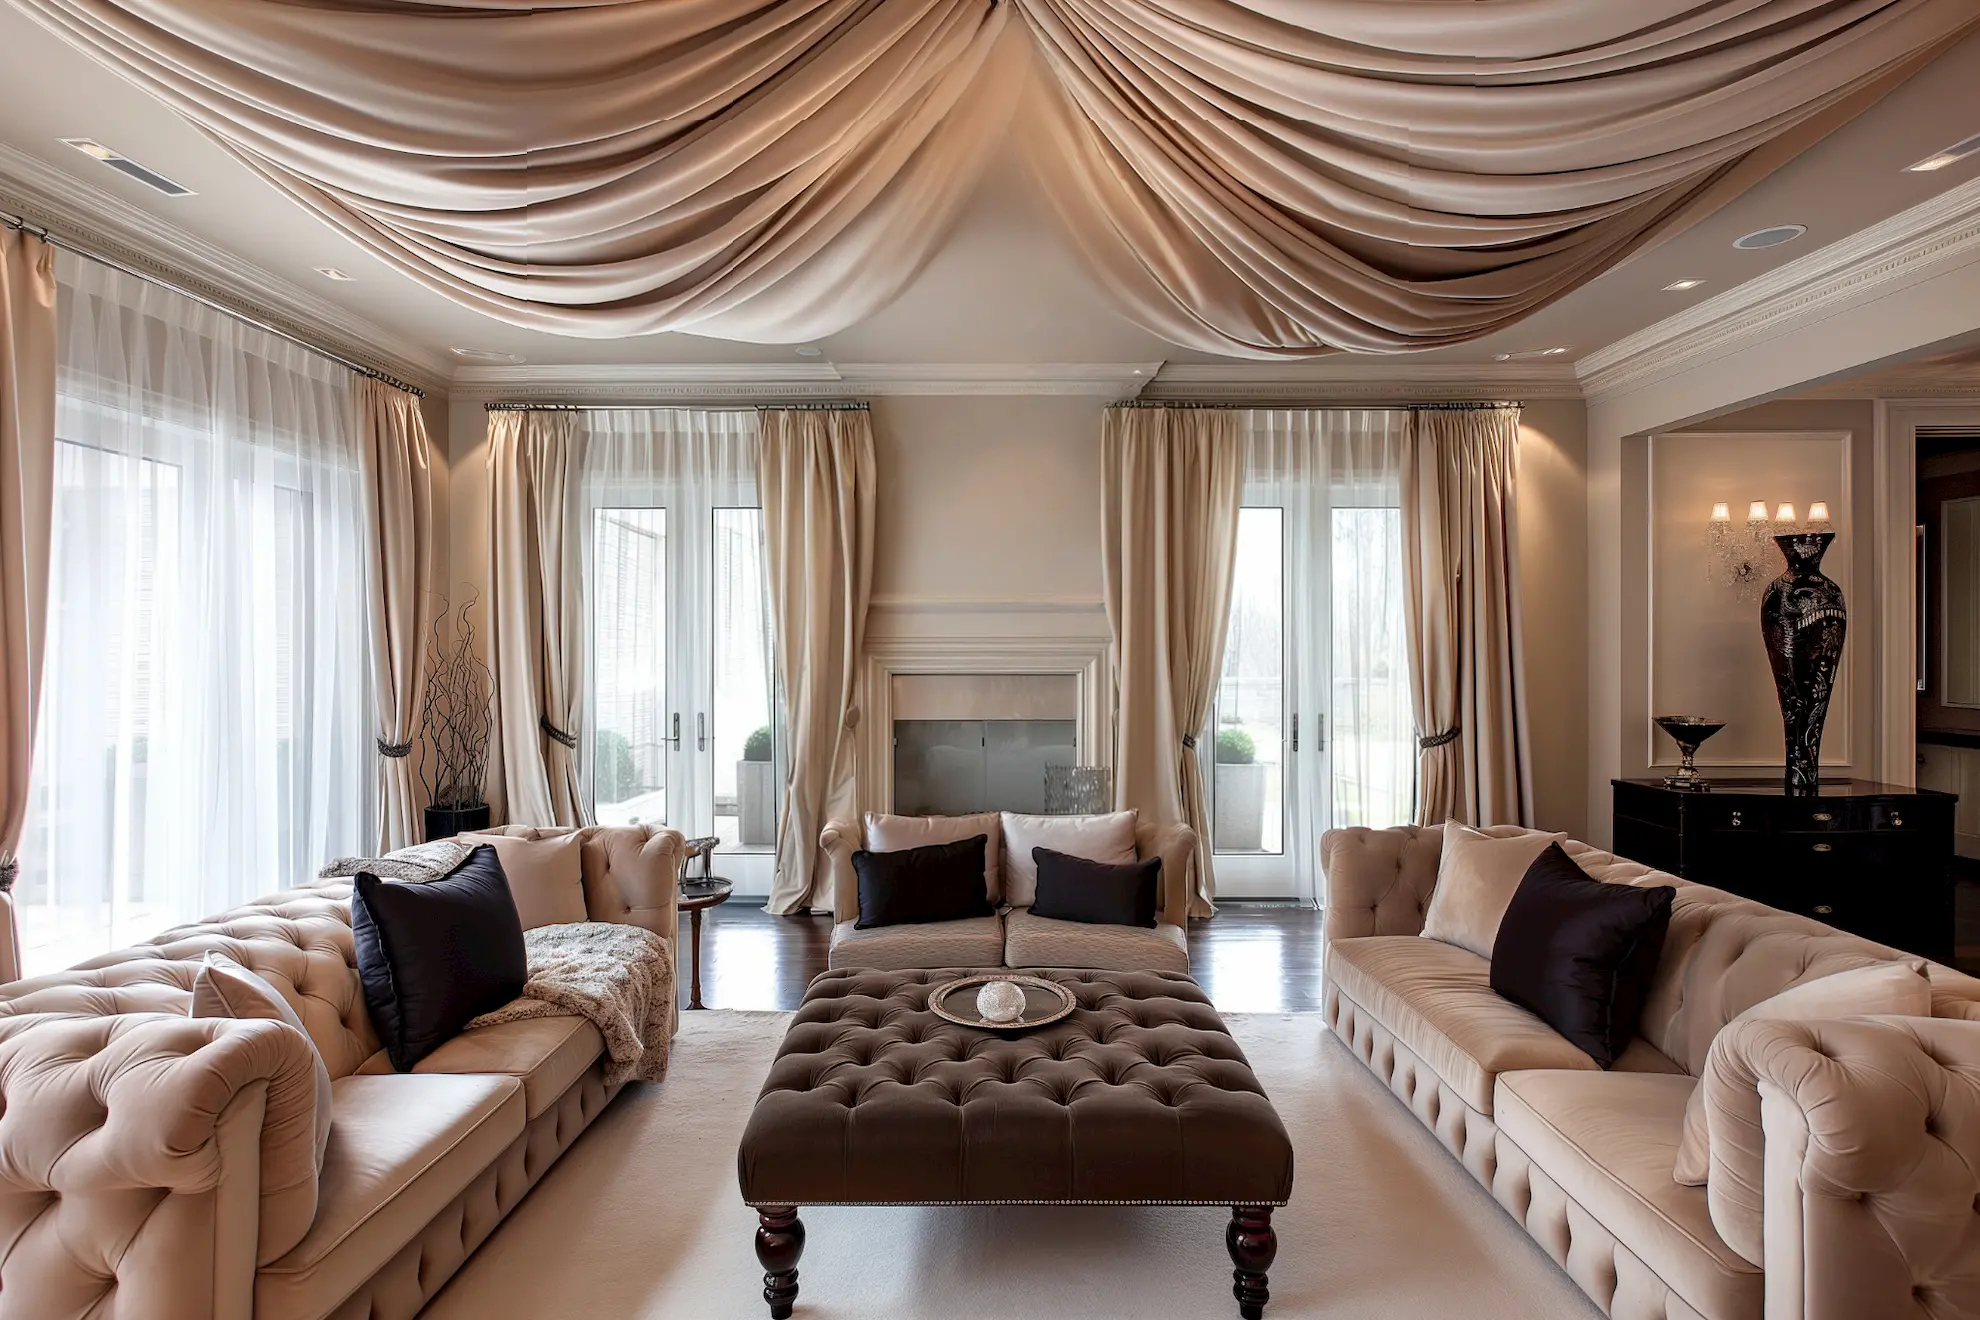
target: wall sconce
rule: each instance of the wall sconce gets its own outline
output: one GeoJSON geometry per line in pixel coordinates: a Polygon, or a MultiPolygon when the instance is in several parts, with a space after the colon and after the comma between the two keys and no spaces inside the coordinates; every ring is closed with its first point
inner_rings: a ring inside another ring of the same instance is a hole
{"type": "Polygon", "coordinates": [[[1707,571],[1710,582],[1732,590],[1743,599],[1758,601],[1767,584],[1786,570],[1785,559],[1772,540],[1773,536],[1797,532],[1834,531],[1826,501],[1811,502],[1806,522],[1799,520],[1793,503],[1781,502],[1770,520],[1765,500],[1751,501],[1743,527],[1734,523],[1728,502],[1714,502],[1707,526],[1707,571]]]}

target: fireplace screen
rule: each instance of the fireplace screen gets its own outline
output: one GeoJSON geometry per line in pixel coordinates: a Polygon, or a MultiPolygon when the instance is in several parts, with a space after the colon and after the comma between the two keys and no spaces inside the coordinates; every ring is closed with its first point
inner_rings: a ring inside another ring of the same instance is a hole
{"type": "Polygon", "coordinates": [[[893,811],[902,814],[957,815],[999,810],[1037,814],[1046,813],[1048,770],[1079,764],[1078,676],[1065,674],[995,675],[899,675],[893,675],[893,811]]]}

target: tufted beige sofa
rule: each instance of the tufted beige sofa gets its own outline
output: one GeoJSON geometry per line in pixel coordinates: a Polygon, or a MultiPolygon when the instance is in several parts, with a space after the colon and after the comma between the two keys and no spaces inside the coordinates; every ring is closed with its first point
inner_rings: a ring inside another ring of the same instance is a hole
{"type": "Polygon", "coordinates": [[[834,897],[834,921],[828,964],[831,969],[858,967],[891,970],[959,967],[1076,968],[1115,971],[1187,971],[1188,872],[1198,840],[1188,825],[1140,824],[1136,831],[1137,858],[1162,857],[1157,923],[1153,929],[1063,921],[1033,915],[1028,908],[1006,908],[991,916],[955,921],[856,929],[860,906],[852,854],[865,846],[863,823],[843,820],[829,823],[821,834],[821,847],[828,857],[834,897]]]}
{"type": "MultiPolygon", "coordinates": [[[[347,881],[332,881],[274,896],[57,974],[0,986],[0,1320],[142,1317],[148,1320],[403,1320],[417,1313],[613,1097],[603,1082],[603,1037],[588,1020],[562,1016],[471,1030],[445,1045],[407,1074],[394,1074],[368,1018],[355,968],[347,881]],[[307,1044],[276,1022],[187,1019],[197,961],[217,949],[269,979],[294,1006],[334,1080],[333,1125],[321,1177],[314,1172],[315,1076],[307,1044]]],[[[642,925],[673,942],[683,839],[676,831],[628,827],[582,830],[582,873],[590,918],[642,925]]]]}
{"type": "Polygon", "coordinates": [[[1733,1016],[1792,984],[1908,955],[1571,842],[1563,846],[1587,872],[1606,882],[1676,886],[1670,933],[1637,1038],[1610,1072],[1490,989],[1488,960],[1419,936],[1437,875],[1441,829],[1335,830],[1322,839],[1327,882],[1325,1015],[1335,1031],[1608,1314],[1620,1320],[1941,1320],[1980,1314],[1980,980],[1932,964],[1934,1019],[1860,1017],[1818,1022],[1746,1022],[1714,1039],[1733,1016]],[[1671,1180],[1688,1095],[1705,1086],[1712,1161],[1707,1188],[1684,1187],[1671,1180]]]}

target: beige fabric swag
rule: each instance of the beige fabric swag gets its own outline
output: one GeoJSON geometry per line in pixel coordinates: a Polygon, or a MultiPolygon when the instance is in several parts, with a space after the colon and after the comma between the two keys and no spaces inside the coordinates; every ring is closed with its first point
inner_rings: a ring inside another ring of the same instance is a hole
{"type": "Polygon", "coordinates": [[[1401,486],[1406,641],[1419,748],[1417,823],[1442,825],[1448,818],[1475,825],[1532,823],[1531,765],[1526,720],[1519,601],[1516,501],[1520,413],[1517,407],[1416,410],[1406,434],[1401,486]]]}
{"type": "MultiPolygon", "coordinates": [[[[1137,809],[1145,823],[1183,823],[1210,839],[1196,736],[1207,725],[1224,656],[1245,456],[1234,411],[1209,408],[1116,407],[1106,410],[1102,440],[1102,534],[1104,579],[1118,707],[1115,766],[1116,809],[1137,809]]],[[[1210,916],[1216,884],[1208,845],[1195,849],[1191,884],[1191,916],[1210,916]]]]}
{"type": "Polygon", "coordinates": [[[12,895],[18,849],[28,809],[47,606],[56,402],[56,285],[53,248],[32,234],[0,229],[0,648],[0,791],[0,983],[20,976],[19,936],[12,895]]]}
{"type": "Polygon", "coordinates": [[[830,865],[819,844],[826,820],[856,817],[860,665],[873,566],[876,474],[871,413],[859,410],[769,410],[763,411],[759,489],[765,524],[776,665],[788,712],[790,771],[779,819],[776,872],[767,910],[778,915],[833,907],[830,865]]]}
{"type": "Polygon", "coordinates": [[[571,827],[589,824],[579,777],[577,751],[584,709],[582,614],[578,565],[570,551],[570,518],[580,439],[577,415],[568,411],[490,411],[488,427],[489,516],[493,589],[489,619],[489,662],[492,691],[488,778],[494,818],[512,824],[571,827]]]}
{"type": "Polygon", "coordinates": [[[740,339],[796,341],[850,326],[893,298],[932,253],[1022,95],[1029,152],[1079,248],[1131,317],[1167,339],[1199,349],[1251,357],[1420,348],[1478,337],[1514,322],[1722,203],[1862,108],[1980,21],[1974,0],[1489,0],[1470,4],[1295,0],[572,0],[543,8],[489,0],[382,6],[365,0],[15,0],[25,11],[186,115],[257,172],[390,264],[463,304],[520,325],[599,337],[676,330],[740,339]]]}
{"type": "Polygon", "coordinates": [[[412,767],[426,673],[427,637],[434,543],[430,442],[418,397],[404,390],[361,375],[356,379],[359,450],[368,529],[367,566],[371,600],[373,698],[377,706],[379,770],[378,845],[381,854],[422,840],[421,792],[412,767]]]}

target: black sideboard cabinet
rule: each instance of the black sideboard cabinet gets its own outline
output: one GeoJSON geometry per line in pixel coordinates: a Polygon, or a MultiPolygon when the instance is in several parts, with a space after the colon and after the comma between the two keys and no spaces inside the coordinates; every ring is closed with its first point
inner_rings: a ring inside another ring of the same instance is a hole
{"type": "Polygon", "coordinates": [[[1865,781],[1823,781],[1817,795],[1787,795],[1780,780],[1713,780],[1710,792],[1671,790],[1658,780],[1613,780],[1613,852],[1695,882],[1732,892],[1934,960],[1951,963],[1954,941],[1952,856],[1955,795],[1865,781]]]}

